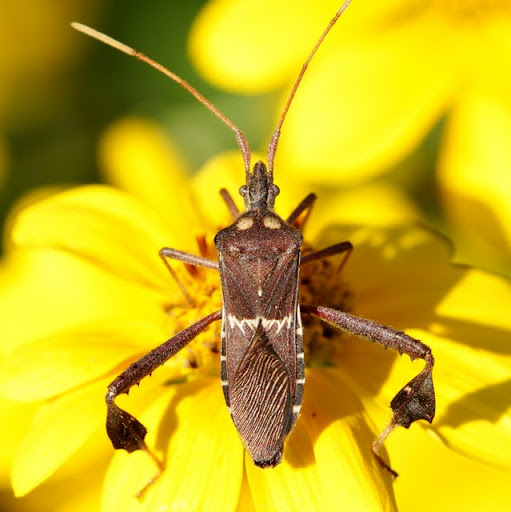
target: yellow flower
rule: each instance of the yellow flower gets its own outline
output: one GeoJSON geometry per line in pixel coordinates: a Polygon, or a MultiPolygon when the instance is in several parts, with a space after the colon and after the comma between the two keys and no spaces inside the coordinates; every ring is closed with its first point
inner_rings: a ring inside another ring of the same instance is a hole
{"type": "MultiPolygon", "coordinates": [[[[106,385],[130,363],[183,328],[220,307],[219,278],[213,270],[203,269],[189,273],[183,265],[172,265],[196,303],[189,307],[156,255],[161,246],[189,249],[198,237],[201,252],[213,257],[212,236],[229,219],[214,190],[226,183],[233,197],[243,175],[240,155],[233,173],[233,157],[217,158],[187,185],[179,169],[180,159],[164,148],[162,135],[151,124],[132,121],[116,126],[105,138],[101,156],[115,177],[126,150],[133,164],[124,188],[134,187],[140,198],[106,186],[81,187],[41,200],[20,209],[13,222],[11,260],[7,265],[0,303],[5,319],[1,329],[11,343],[0,364],[0,389],[11,400],[37,409],[32,421],[12,413],[4,440],[14,428],[24,434],[13,456],[12,483],[19,497],[37,486],[66,485],[65,497],[75,496],[77,510],[112,510],[338,510],[340,502],[348,510],[396,510],[394,487],[389,475],[372,458],[370,443],[390,417],[388,402],[421,367],[370,343],[308,321],[305,342],[309,365],[304,405],[298,424],[286,442],[283,463],[273,470],[258,470],[244,452],[224,404],[219,381],[219,325],[212,325],[192,343],[117,402],[148,426],[147,442],[166,463],[166,469],[141,502],[133,496],[155,472],[154,464],[145,453],[113,452],[104,431],[104,396],[106,385]],[[84,502],[83,491],[90,474],[94,482],[84,502]],[[155,185],[168,181],[168,197],[155,185]]],[[[433,427],[414,425],[406,435],[430,434],[442,460],[430,461],[429,472],[446,481],[450,453],[437,438],[474,458],[509,470],[511,435],[508,396],[511,361],[506,344],[511,327],[506,308],[511,294],[506,282],[490,274],[448,264],[449,246],[435,234],[423,228],[374,225],[358,227],[331,217],[327,228],[316,214],[309,220],[315,248],[350,238],[356,249],[339,278],[334,279],[335,265],[303,272],[302,293],[327,305],[340,304],[358,314],[404,330],[431,346],[437,359],[434,375],[439,407],[433,427]]],[[[416,455],[421,446],[402,451],[393,443],[389,458],[397,470],[406,469],[395,485],[399,503],[413,494],[436,510],[441,510],[441,498],[421,499],[413,473],[422,463],[416,455]],[[394,464],[394,452],[398,453],[401,467],[394,464]]],[[[285,216],[301,196],[300,185],[279,182],[284,194],[276,210],[285,216]]],[[[505,485],[485,502],[503,506],[505,485]]],[[[503,475],[496,471],[490,475],[497,482],[503,475]]]]}
{"type": "MultiPolygon", "coordinates": [[[[511,248],[511,207],[508,198],[511,191],[511,98],[511,70],[502,63],[511,62],[511,5],[508,1],[472,0],[364,0],[353,2],[326,41],[312,64],[286,121],[277,158],[280,167],[305,180],[333,183],[356,183],[380,174],[405,156],[446,116],[436,173],[445,212],[460,241],[462,258],[508,271],[511,248]]],[[[190,39],[191,54],[198,68],[207,79],[230,91],[249,93],[265,93],[293,83],[300,66],[319,34],[338,7],[338,0],[316,2],[211,0],[197,18],[190,39]]]]}

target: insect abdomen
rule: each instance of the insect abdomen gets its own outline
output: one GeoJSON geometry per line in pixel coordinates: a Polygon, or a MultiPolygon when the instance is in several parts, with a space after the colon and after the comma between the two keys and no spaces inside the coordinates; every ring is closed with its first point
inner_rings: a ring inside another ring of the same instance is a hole
{"type": "Polygon", "coordinates": [[[255,333],[250,347],[241,363],[230,387],[230,406],[233,420],[246,448],[250,454],[255,464],[261,467],[271,467],[280,463],[283,441],[290,429],[292,402],[290,376],[283,362],[272,348],[261,323],[255,333]]]}

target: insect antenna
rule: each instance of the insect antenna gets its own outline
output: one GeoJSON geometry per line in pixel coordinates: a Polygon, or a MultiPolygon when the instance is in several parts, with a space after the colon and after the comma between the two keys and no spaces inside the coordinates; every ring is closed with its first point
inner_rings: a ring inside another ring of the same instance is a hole
{"type": "Polygon", "coordinates": [[[191,94],[234,132],[239,146],[242,152],[247,177],[250,173],[250,150],[246,138],[239,128],[226,116],[220,111],[192,86],[187,82],[157,62],[148,57],[142,53],[100,32],[80,23],[73,22],[71,24],[73,28],[114,48],[126,54],[134,57],[144,62],[162,73],[180,85],[191,94]]]}
{"type": "Polygon", "coordinates": [[[330,22],[318,40],[304,63],[292,89],[284,108],[276,129],[272,135],[268,150],[268,167],[270,175],[273,176],[273,168],[275,155],[281,132],[281,129],[297,90],[306,71],[309,64],[316,52],[331,29],[351,2],[351,0],[345,0],[345,1],[330,22]]]}

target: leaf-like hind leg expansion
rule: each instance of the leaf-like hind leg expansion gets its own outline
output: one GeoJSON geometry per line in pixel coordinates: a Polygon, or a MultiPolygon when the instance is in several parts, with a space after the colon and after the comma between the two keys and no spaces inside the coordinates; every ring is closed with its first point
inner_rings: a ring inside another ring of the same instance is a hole
{"type": "Polygon", "coordinates": [[[240,213],[240,212],[228,190],[224,188],[220,189],[220,194],[225,203],[233,221],[236,220],[240,213]]]}
{"type": "Polygon", "coordinates": [[[302,231],[309,217],[312,210],[313,205],[317,198],[316,194],[310,193],[304,198],[292,212],[287,219],[286,222],[291,225],[302,231]],[[305,212],[304,218],[299,219],[303,212],[305,212]]]}
{"type": "Polygon", "coordinates": [[[127,393],[132,386],[139,383],[143,378],[149,375],[189,343],[202,331],[213,322],[219,320],[222,315],[222,311],[218,310],[180,332],[132,364],[108,386],[108,391],[105,398],[107,407],[107,416],[106,427],[108,435],[115,449],[124,449],[130,453],[137,450],[145,450],[155,462],[158,467],[159,471],[151,480],[137,495],[141,497],[147,489],[158,477],[164,468],[164,464],[147,446],[144,439],[148,430],[136,418],[116,405],[114,401],[119,394],[127,393]]]}
{"type": "Polygon", "coordinates": [[[434,359],[430,348],[418,340],[413,338],[402,332],[366,319],[325,307],[308,305],[301,305],[302,313],[313,315],[343,330],[396,350],[401,354],[408,354],[412,360],[420,358],[426,362],[424,369],[398,392],[391,402],[393,417],[387,426],[373,444],[372,450],[379,462],[396,477],[398,475],[383,459],[379,452],[384,441],[396,426],[402,426],[407,428],[416,420],[423,419],[431,423],[435,414],[435,397],[432,376],[434,359]]]}
{"type": "Polygon", "coordinates": [[[196,266],[199,266],[219,270],[218,262],[212,260],[188,253],[174,249],[165,247],[159,251],[159,255],[167,269],[173,278],[189,304],[192,306],[194,305],[194,300],[188,292],[169,263],[167,259],[173,259],[196,266]]]}

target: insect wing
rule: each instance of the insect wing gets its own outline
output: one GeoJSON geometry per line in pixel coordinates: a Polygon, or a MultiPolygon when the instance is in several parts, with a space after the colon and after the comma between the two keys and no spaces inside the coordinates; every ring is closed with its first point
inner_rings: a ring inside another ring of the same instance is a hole
{"type": "Polygon", "coordinates": [[[271,347],[269,340],[260,322],[249,348],[237,370],[230,388],[230,405],[232,417],[239,434],[256,465],[264,467],[277,465],[281,459],[282,446],[285,436],[290,431],[291,409],[291,403],[290,376],[283,362],[271,347]]]}

